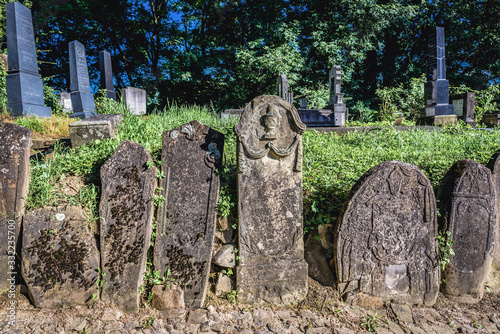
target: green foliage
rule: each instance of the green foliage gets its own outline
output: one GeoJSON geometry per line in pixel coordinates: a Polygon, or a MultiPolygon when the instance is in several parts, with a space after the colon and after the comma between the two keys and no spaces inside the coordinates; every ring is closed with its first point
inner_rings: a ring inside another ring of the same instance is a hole
{"type": "Polygon", "coordinates": [[[43,87],[44,100],[44,104],[49,107],[50,107],[53,114],[59,114],[63,113],[63,109],[59,102],[59,99],[55,92],[53,88],[48,86],[44,84],[43,87]]]}
{"type": "Polygon", "coordinates": [[[375,122],[378,117],[378,113],[375,111],[370,109],[365,103],[361,101],[357,101],[354,107],[352,107],[349,111],[349,117],[352,119],[356,119],[361,123],[366,123],[375,122]]]}
{"type": "Polygon", "coordinates": [[[143,324],[142,325],[143,328],[145,328],[149,327],[153,325],[155,320],[156,320],[156,317],[152,315],[149,316],[149,317],[145,319],[143,324]]]}
{"type": "Polygon", "coordinates": [[[124,114],[130,112],[120,100],[116,101],[107,97],[105,89],[102,89],[96,94],[95,101],[96,112],[99,114],[124,114]]]}
{"type": "Polygon", "coordinates": [[[236,303],[237,301],[237,290],[232,290],[228,292],[221,296],[221,298],[223,298],[227,300],[232,303],[236,303]]]}
{"type": "Polygon", "coordinates": [[[369,332],[378,332],[378,330],[380,326],[379,320],[383,321],[383,322],[387,323],[388,322],[380,318],[380,316],[376,313],[373,315],[365,315],[363,321],[359,326],[369,332]]]}
{"type": "Polygon", "coordinates": [[[443,232],[445,231],[440,231],[438,234],[437,238],[438,246],[440,257],[441,270],[444,271],[446,267],[446,265],[450,262],[451,258],[451,257],[455,255],[453,248],[454,243],[455,242],[450,239],[451,235],[450,231],[443,232]]]}

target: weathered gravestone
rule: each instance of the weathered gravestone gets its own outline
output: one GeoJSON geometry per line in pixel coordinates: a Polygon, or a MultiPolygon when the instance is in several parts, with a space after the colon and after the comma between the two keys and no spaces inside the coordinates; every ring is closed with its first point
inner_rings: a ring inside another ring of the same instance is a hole
{"type": "Polygon", "coordinates": [[[142,89],[131,87],[127,87],[122,90],[123,100],[126,106],[131,112],[132,114],[137,115],[141,115],[145,114],[147,110],[146,91],[142,89]]]}
{"type": "Polygon", "coordinates": [[[123,119],[123,114],[110,114],[108,115],[97,115],[69,124],[70,136],[71,144],[73,148],[78,147],[95,140],[101,140],[109,138],[114,138],[117,132],[117,128],[121,123],[123,119]]]}
{"type": "Polygon", "coordinates": [[[234,128],[238,138],[238,211],[240,260],[237,270],[237,279],[238,301],[248,303],[267,303],[282,305],[300,302],[307,294],[307,264],[304,259],[302,201],[302,135],[307,127],[300,121],[297,111],[288,101],[276,96],[263,95],[252,100],[246,107],[239,122],[234,128]]]}
{"type": "Polygon", "coordinates": [[[116,100],[116,94],[114,90],[113,80],[112,69],[111,57],[109,53],[105,51],[100,51],[99,56],[100,73],[100,77],[101,89],[105,89],[107,98],[111,99],[116,100]]]}
{"type": "Polygon", "coordinates": [[[329,82],[330,100],[329,98],[330,107],[333,111],[333,126],[345,126],[346,116],[346,106],[343,100],[344,93],[341,93],[341,76],[342,74],[340,65],[334,65],[329,73],[329,82]]]}
{"type": "Polygon", "coordinates": [[[280,75],[277,79],[277,95],[292,104],[293,104],[293,93],[289,91],[288,83],[286,75],[280,75]]]}
{"type": "Polygon", "coordinates": [[[69,43],[70,76],[71,94],[72,107],[74,113],[69,117],[80,118],[87,118],[95,115],[95,104],[93,94],[91,93],[89,76],[84,45],[76,40],[69,43]]]}
{"type": "Polygon", "coordinates": [[[152,161],[151,155],[142,145],[129,141],[122,141],[116,151],[101,168],[102,195],[99,211],[101,220],[100,241],[102,270],[105,274],[104,284],[102,288],[102,300],[116,305],[119,309],[129,312],[135,312],[139,310],[139,289],[143,282],[143,275],[146,268],[147,253],[150,243],[154,208],[153,199],[156,186],[156,167],[148,168],[147,163],[152,161]]]}
{"type": "Polygon", "coordinates": [[[201,308],[204,302],[210,269],[215,232],[216,220],[215,211],[217,203],[219,188],[219,178],[216,171],[221,169],[224,140],[223,135],[196,121],[192,121],[177,128],[163,133],[162,156],[162,168],[165,178],[161,180],[165,202],[158,210],[158,220],[157,233],[154,251],[154,268],[164,276],[168,268],[171,272],[170,277],[175,279],[175,283],[183,289],[186,307],[191,308],[201,308]]]}
{"type": "Polygon", "coordinates": [[[71,94],[68,92],[60,92],[59,95],[60,100],[59,103],[63,109],[64,112],[71,112],[73,111],[71,99],[71,94]]]}
{"type": "Polygon", "coordinates": [[[10,282],[7,280],[14,278],[13,283],[15,283],[17,257],[15,252],[19,251],[20,243],[19,235],[21,228],[21,224],[25,201],[28,192],[29,180],[29,161],[33,132],[30,130],[21,126],[10,123],[0,122],[0,243],[4,248],[0,253],[0,293],[5,291],[10,288],[10,282]]]}
{"type": "Polygon", "coordinates": [[[442,218],[440,230],[452,232],[449,237],[453,244],[454,255],[450,257],[450,262],[446,265],[443,275],[444,281],[441,287],[442,292],[449,298],[458,302],[472,303],[479,302],[483,295],[485,281],[491,269],[494,243],[495,213],[495,194],[491,176],[491,171],[477,162],[470,160],[462,160],[454,164],[443,179],[439,195],[442,218]]]}
{"type": "Polygon", "coordinates": [[[491,170],[492,174],[492,179],[495,191],[495,198],[496,207],[495,211],[496,221],[496,225],[494,233],[495,234],[494,239],[495,239],[492,266],[491,270],[486,282],[487,285],[492,291],[497,293],[500,292],[500,150],[494,153],[489,162],[487,167],[491,170]]]}
{"type": "Polygon", "coordinates": [[[436,242],[437,226],[436,204],[432,186],[427,178],[416,166],[396,161],[382,162],[365,173],[355,185],[344,208],[335,235],[335,262],[339,291],[350,300],[355,300],[359,292],[377,297],[382,301],[392,301],[405,304],[424,304],[429,306],[435,303],[439,290],[440,267],[436,242]]]}
{"type": "Polygon", "coordinates": [[[23,226],[22,275],[30,291],[30,297],[35,306],[41,308],[56,308],[67,306],[83,305],[99,298],[98,284],[99,274],[99,253],[93,233],[89,229],[83,210],[78,207],[70,207],[66,209],[49,207],[35,210],[24,217],[23,226]]]}
{"type": "Polygon", "coordinates": [[[8,106],[13,116],[29,115],[43,117],[51,117],[51,107],[44,107],[43,89],[42,80],[39,75],[37,62],[35,42],[31,11],[19,2],[6,3],[6,26],[8,57],[8,66],[9,70],[6,79],[8,106]]]}
{"type": "Polygon", "coordinates": [[[474,120],[475,95],[474,92],[467,92],[467,93],[452,95],[449,97],[450,103],[454,105],[455,112],[458,118],[471,125],[475,125],[474,120]]]}

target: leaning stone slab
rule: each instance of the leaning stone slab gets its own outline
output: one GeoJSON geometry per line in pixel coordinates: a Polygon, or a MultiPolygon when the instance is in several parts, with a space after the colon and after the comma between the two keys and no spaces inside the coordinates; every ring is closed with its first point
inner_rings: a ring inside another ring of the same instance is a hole
{"type": "Polygon", "coordinates": [[[147,162],[152,161],[150,153],[141,145],[128,141],[123,141],[118,147],[116,151],[101,168],[102,195],[99,211],[101,220],[100,235],[101,257],[102,269],[105,274],[105,280],[102,289],[102,300],[114,304],[120,309],[127,312],[135,312],[139,310],[139,288],[143,282],[143,275],[146,267],[147,251],[149,247],[152,228],[153,209],[153,199],[156,186],[156,167],[147,168],[147,162]]]}
{"type": "Polygon", "coordinates": [[[439,290],[440,267],[436,242],[437,226],[436,204],[432,186],[427,178],[416,166],[396,161],[388,161],[374,167],[362,176],[352,190],[347,203],[342,213],[335,235],[335,264],[339,291],[348,301],[354,299],[359,292],[377,297],[384,301],[392,301],[403,304],[418,304],[433,305],[436,301],[439,290]]]}
{"type": "Polygon", "coordinates": [[[496,293],[500,292],[500,149],[494,153],[489,162],[487,167],[491,170],[492,174],[492,179],[495,190],[495,196],[496,210],[495,208],[496,218],[495,237],[493,257],[492,264],[492,268],[488,277],[486,283],[489,289],[496,293]]]}
{"type": "Polygon", "coordinates": [[[193,121],[178,128],[164,132],[162,148],[162,169],[165,177],[161,182],[165,203],[159,208],[157,234],[154,251],[154,266],[163,276],[168,268],[171,272],[170,277],[175,279],[175,283],[184,291],[186,307],[191,308],[199,308],[203,306],[207,287],[215,233],[216,219],[215,211],[217,203],[219,188],[219,178],[216,171],[221,169],[224,140],[224,136],[198,121],[193,121]]]}
{"type": "Polygon", "coordinates": [[[113,114],[109,115],[99,115],[69,124],[71,144],[73,148],[81,146],[95,140],[101,140],[115,137],[117,128],[121,123],[123,119],[123,115],[119,114],[113,114]]]}
{"type": "Polygon", "coordinates": [[[32,144],[33,132],[24,127],[10,123],[0,122],[0,243],[4,248],[0,253],[0,293],[5,291],[12,286],[8,280],[14,277],[13,281],[15,284],[15,276],[17,259],[16,252],[19,254],[21,244],[19,236],[21,229],[21,224],[25,201],[27,196],[30,177],[29,176],[29,164],[30,148],[32,144]]]}
{"type": "Polygon", "coordinates": [[[307,292],[307,281],[308,271],[304,256],[302,207],[302,135],[307,127],[300,121],[297,110],[288,102],[278,96],[263,95],[254,99],[247,105],[235,130],[238,137],[238,208],[240,260],[237,270],[237,279],[238,301],[246,303],[284,305],[299,302],[304,299],[307,292]]]}
{"type": "Polygon", "coordinates": [[[49,207],[33,211],[24,217],[23,228],[22,275],[29,289],[31,299],[35,306],[41,308],[59,308],[65,306],[71,306],[82,305],[93,300],[98,300],[99,296],[97,282],[99,278],[99,255],[94,236],[89,229],[83,210],[78,207],[70,207],[66,209],[49,207]]]}
{"type": "Polygon", "coordinates": [[[452,166],[443,180],[439,196],[440,200],[441,212],[444,218],[442,223],[441,230],[451,232],[450,238],[454,242],[453,249],[456,255],[452,256],[443,273],[444,281],[441,287],[442,292],[449,298],[457,302],[472,303],[479,302],[483,295],[485,281],[491,269],[494,243],[495,215],[495,193],[489,169],[472,160],[461,160],[452,166]]]}

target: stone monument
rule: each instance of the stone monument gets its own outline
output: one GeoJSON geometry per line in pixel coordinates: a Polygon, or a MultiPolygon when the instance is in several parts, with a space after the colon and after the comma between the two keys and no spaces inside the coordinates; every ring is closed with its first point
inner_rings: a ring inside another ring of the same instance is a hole
{"type": "Polygon", "coordinates": [[[24,127],[10,123],[0,122],[0,243],[5,249],[0,252],[0,292],[4,292],[11,288],[10,278],[15,285],[18,258],[15,253],[19,254],[21,242],[20,236],[22,216],[23,216],[25,200],[27,196],[30,178],[29,173],[29,165],[30,149],[32,142],[33,132],[24,127]]]}
{"type": "Polygon", "coordinates": [[[219,190],[219,178],[217,170],[221,170],[224,140],[224,135],[195,120],[172,130],[164,132],[162,148],[162,170],[165,177],[160,183],[165,201],[158,211],[157,235],[154,250],[154,266],[163,276],[167,270],[171,271],[170,278],[175,279],[175,283],[183,289],[186,308],[199,308],[203,306],[208,282],[216,225],[216,209],[219,190]]]}
{"type": "Polygon", "coordinates": [[[105,51],[101,51],[99,54],[100,76],[101,89],[105,89],[107,98],[111,99],[116,100],[116,94],[114,90],[113,79],[112,68],[111,57],[109,53],[105,51]]]}
{"type": "Polygon", "coordinates": [[[293,104],[293,93],[288,91],[288,83],[286,75],[280,75],[277,80],[277,94],[280,98],[281,97],[290,103],[293,104]]]}
{"type": "Polygon", "coordinates": [[[440,272],[438,249],[436,244],[437,232],[436,203],[432,185],[426,177],[416,166],[396,161],[389,161],[382,163],[366,172],[355,185],[343,210],[335,235],[335,264],[339,291],[348,301],[353,303],[363,294],[377,297],[381,302],[388,301],[409,305],[418,304],[433,305],[438,297],[440,272]]]}
{"type": "Polygon", "coordinates": [[[120,309],[127,312],[135,312],[139,310],[139,289],[143,282],[143,275],[146,268],[147,254],[150,242],[154,209],[153,204],[153,198],[155,193],[157,172],[155,167],[148,168],[147,163],[153,161],[150,154],[142,145],[126,140],[121,142],[116,151],[101,168],[102,193],[99,213],[101,221],[100,231],[101,265],[106,278],[102,287],[102,300],[114,304],[120,309]]]}
{"type": "Polygon", "coordinates": [[[435,27],[435,29],[431,29],[428,39],[428,66],[427,81],[424,88],[425,101],[426,105],[421,113],[421,117],[425,117],[442,118],[449,119],[449,122],[456,122],[456,117],[453,103],[449,105],[449,83],[446,78],[445,36],[443,27],[435,27]]]}
{"type": "Polygon", "coordinates": [[[89,76],[84,45],[77,41],[71,41],[69,45],[70,73],[71,95],[72,106],[74,113],[69,117],[80,118],[87,118],[95,115],[95,106],[93,94],[91,93],[89,76]]]}
{"type": "Polygon", "coordinates": [[[475,127],[474,117],[475,99],[475,92],[467,92],[467,93],[452,95],[449,97],[450,103],[454,105],[455,114],[457,115],[457,118],[462,120],[468,124],[475,127]]]}
{"type": "Polygon", "coordinates": [[[19,2],[6,3],[6,26],[8,57],[8,73],[6,80],[8,102],[7,106],[13,116],[24,116],[22,115],[45,117],[51,117],[51,107],[44,107],[43,85],[38,70],[33,24],[30,10],[19,2]]]}
{"type": "Polygon", "coordinates": [[[461,160],[454,164],[442,181],[439,197],[442,217],[441,230],[451,232],[450,239],[454,242],[453,246],[454,254],[443,272],[444,281],[441,287],[442,292],[450,299],[458,302],[471,303],[479,302],[483,295],[485,281],[491,269],[494,243],[495,213],[495,192],[491,177],[491,171],[477,162],[470,160],[461,160]]]}
{"type": "Polygon", "coordinates": [[[110,114],[108,115],[97,115],[69,124],[70,138],[72,147],[75,148],[96,140],[103,140],[109,138],[114,138],[117,132],[117,128],[121,123],[123,119],[123,114],[110,114]]]}
{"type": "Polygon", "coordinates": [[[500,292],[500,149],[494,153],[489,162],[487,167],[491,170],[492,174],[492,179],[495,190],[496,216],[496,221],[494,249],[493,255],[492,268],[486,282],[486,284],[492,292],[496,293],[500,292]]]}
{"type": "Polygon", "coordinates": [[[235,130],[238,140],[237,148],[238,160],[238,208],[240,260],[237,269],[237,281],[238,301],[246,303],[283,305],[301,302],[307,293],[307,264],[304,259],[303,227],[302,170],[302,135],[307,127],[300,121],[297,111],[288,101],[276,96],[264,95],[255,98],[247,105],[235,130]]]}
{"type": "Polygon", "coordinates": [[[137,115],[144,115],[147,110],[146,91],[142,89],[131,87],[127,87],[122,90],[123,97],[123,101],[128,109],[130,110],[132,114],[137,115]]]}
{"type": "Polygon", "coordinates": [[[346,116],[346,106],[343,100],[344,93],[341,93],[341,67],[338,65],[334,65],[331,69],[329,73],[329,85],[330,97],[329,102],[334,114],[333,121],[333,126],[345,126],[346,116]],[[333,85],[331,84],[333,80],[333,85]]]}
{"type": "Polygon", "coordinates": [[[63,109],[64,112],[71,112],[73,111],[71,99],[71,94],[68,92],[60,92],[59,95],[60,100],[59,103],[63,109]]]}

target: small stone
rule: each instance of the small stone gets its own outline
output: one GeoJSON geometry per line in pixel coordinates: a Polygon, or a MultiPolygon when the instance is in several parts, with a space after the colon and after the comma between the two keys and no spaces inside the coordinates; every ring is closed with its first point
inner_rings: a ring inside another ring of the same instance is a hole
{"type": "Polygon", "coordinates": [[[209,332],[211,328],[210,327],[210,323],[211,322],[207,321],[206,322],[200,325],[200,332],[209,332]]]}
{"type": "Polygon", "coordinates": [[[331,330],[325,327],[321,327],[317,328],[308,328],[306,332],[306,334],[330,334],[331,332],[331,330]]]}
{"type": "Polygon", "coordinates": [[[219,273],[219,274],[216,286],[216,292],[215,292],[217,296],[224,294],[234,289],[235,287],[234,280],[222,273],[219,273]]]}
{"type": "Polygon", "coordinates": [[[75,318],[66,329],[69,331],[73,330],[78,331],[83,331],[87,324],[87,320],[84,318],[75,318]]]}
{"type": "Polygon", "coordinates": [[[275,321],[272,321],[267,325],[268,329],[274,333],[277,333],[283,330],[283,328],[282,323],[277,320],[273,320],[275,321]]]}
{"type": "Polygon", "coordinates": [[[397,304],[393,303],[392,305],[391,303],[391,307],[394,312],[400,323],[403,322],[408,324],[412,324],[413,323],[413,319],[411,310],[409,306],[405,305],[397,304]]]}
{"type": "Polygon", "coordinates": [[[115,321],[114,322],[110,322],[103,328],[106,330],[119,330],[123,328],[124,326],[123,322],[115,321]]]}
{"type": "Polygon", "coordinates": [[[228,244],[232,242],[233,240],[233,230],[227,230],[225,231],[217,231],[215,235],[216,238],[223,244],[228,244]]]}
{"type": "Polygon", "coordinates": [[[214,257],[212,262],[222,267],[229,268],[234,268],[236,264],[235,256],[235,252],[236,246],[233,244],[228,244],[221,247],[221,248],[214,257]]]}
{"type": "Polygon", "coordinates": [[[115,321],[119,320],[122,315],[122,312],[118,311],[120,310],[110,308],[106,308],[103,313],[101,317],[101,320],[104,321],[115,321]]]}
{"type": "Polygon", "coordinates": [[[188,320],[187,320],[189,324],[202,324],[208,321],[207,312],[206,310],[194,310],[190,312],[188,316],[188,320]]]}
{"type": "Polygon", "coordinates": [[[267,326],[268,323],[273,320],[274,316],[273,312],[272,311],[258,310],[254,310],[253,315],[254,323],[257,329],[258,328],[266,326],[267,326]]]}
{"type": "Polygon", "coordinates": [[[170,319],[180,319],[184,317],[186,313],[186,310],[183,308],[181,309],[161,311],[160,312],[160,313],[163,318],[170,319]]]}
{"type": "Polygon", "coordinates": [[[219,323],[215,323],[211,325],[211,330],[215,332],[222,333],[220,332],[224,332],[225,326],[223,324],[219,323]]]}
{"type": "MultiPolygon", "coordinates": [[[[220,323],[221,321],[221,319],[218,313],[211,311],[208,315],[209,322],[210,321],[213,323],[220,323]]],[[[210,307],[209,306],[208,311],[210,311],[210,307]]],[[[213,310],[213,307],[212,308],[213,310]]]]}
{"type": "Polygon", "coordinates": [[[136,321],[131,321],[124,323],[124,329],[129,329],[129,330],[138,328],[139,327],[140,327],[139,323],[136,321]]]}
{"type": "Polygon", "coordinates": [[[184,297],[184,293],[182,289],[176,285],[169,285],[171,286],[163,285],[155,285],[152,290],[153,294],[153,299],[152,303],[153,307],[161,311],[170,310],[176,310],[185,308],[184,297]]]}
{"type": "Polygon", "coordinates": [[[332,252],[334,247],[333,238],[333,224],[322,224],[318,225],[318,233],[320,237],[320,242],[323,249],[328,250],[332,250],[332,252]]]}
{"type": "Polygon", "coordinates": [[[321,244],[315,237],[313,234],[310,234],[305,245],[305,249],[304,254],[305,260],[308,264],[308,275],[312,278],[317,281],[321,284],[325,286],[335,286],[335,278],[322,250],[321,244]]]}

